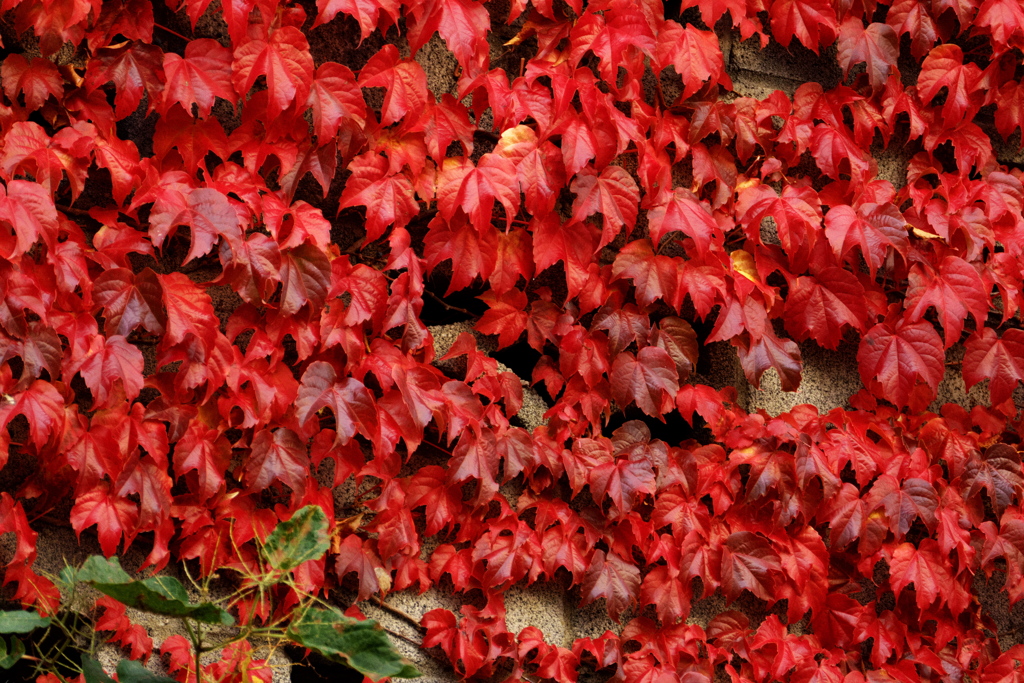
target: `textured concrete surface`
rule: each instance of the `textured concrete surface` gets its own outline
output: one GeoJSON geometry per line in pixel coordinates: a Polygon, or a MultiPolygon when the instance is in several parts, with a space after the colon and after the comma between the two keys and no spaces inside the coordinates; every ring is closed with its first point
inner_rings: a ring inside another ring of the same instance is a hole
{"type": "Polygon", "coordinates": [[[737,31],[718,32],[726,63],[726,68],[733,82],[734,91],[743,96],[764,98],[778,88],[790,95],[804,82],[818,82],[827,90],[842,82],[842,72],[837,62],[835,45],[822,49],[820,56],[794,42],[790,50],[773,41],[763,50],[756,38],[741,42],[737,31]]]}
{"type": "Polygon", "coordinates": [[[814,405],[822,412],[846,405],[849,397],[862,388],[856,360],[857,345],[843,342],[836,351],[820,348],[811,341],[800,345],[804,368],[799,389],[795,392],[785,392],[781,389],[778,375],[774,369],[770,369],[762,376],[759,389],[749,387],[747,409],[751,411],[764,410],[770,415],[774,416],[790,410],[797,405],[806,404],[814,405]]]}

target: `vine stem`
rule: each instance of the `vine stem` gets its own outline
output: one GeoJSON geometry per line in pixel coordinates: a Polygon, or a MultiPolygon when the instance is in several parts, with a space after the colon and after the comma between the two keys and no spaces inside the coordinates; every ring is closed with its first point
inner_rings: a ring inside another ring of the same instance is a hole
{"type": "Polygon", "coordinates": [[[82,217],[91,217],[88,211],[83,210],[74,208],[70,206],[60,205],[59,204],[54,206],[62,212],[71,215],[82,217]]]}
{"type": "Polygon", "coordinates": [[[418,648],[422,648],[422,643],[414,639],[392,630],[385,627],[383,627],[386,632],[391,635],[400,639],[401,639],[418,648]]]}
{"type": "Polygon", "coordinates": [[[446,302],[427,288],[423,291],[433,300],[448,310],[461,313],[472,318],[478,318],[479,316],[463,308],[452,305],[446,302]]]}
{"type": "Polygon", "coordinates": [[[196,683],[201,683],[201,655],[203,650],[202,645],[201,633],[197,634],[193,629],[191,624],[187,618],[182,619],[185,626],[194,649],[195,655],[196,677],[196,683]]]}
{"type": "Polygon", "coordinates": [[[416,618],[404,611],[387,603],[382,599],[380,597],[374,596],[374,603],[382,609],[387,612],[406,621],[416,628],[421,631],[425,630],[416,618]]]}
{"type": "Polygon", "coordinates": [[[193,40],[173,30],[158,23],[154,23],[154,27],[162,30],[170,34],[178,37],[186,41],[190,41],[193,40]]]}

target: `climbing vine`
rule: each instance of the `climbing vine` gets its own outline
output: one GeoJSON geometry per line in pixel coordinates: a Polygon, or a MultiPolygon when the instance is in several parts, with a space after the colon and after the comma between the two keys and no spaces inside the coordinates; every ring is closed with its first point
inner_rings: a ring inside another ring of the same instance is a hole
{"type": "MultiPolygon", "coordinates": [[[[422,641],[460,677],[576,681],[581,671],[627,681],[739,681],[1008,680],[1019,675],[1022,646],[1000,651],[998,630],[971,590],[976,577],[1003,572],[1011,604],[1024,596],[1024,534],[1018,384],[1023,378],[1024,189],[1019,174],[1024,10],[1018,0],[857,2],[820,0],[527,2],[207,0],[4,0],[0,135],[0,467],[28,463],[30,473],[0,495],[0,530],[17,538],[4,573],[7,597],[46,619],[60,610],[58,585],[36,569],[38,524],[55,519],[96,540],[105,556],[141,549],[150,573],[177,563],[236,582],[228,614],[242,626],[274,623],[304,595],[378,602],[399,591],[449,591],[463,606],[422,615],[422,641]],[[825,415],[807,404],[777,416],[744,410],[734,389],[707,385],[712,348],[730,346],[753,386],[771,372],[788,391],[801,384],[800,344],[854,348],[864,389],[825,415]],[[507,588],[544,582],[563,587],[579,606],[599,602],[622,629],[551,644],[535,626],[513,634],[505,621],[507,588]],[[734,94],[720,41],[839,60],[841,83],[810,82],[757,99],[734,94]],[[305,560],[273,598],[250,576],[270,531],[307,505],[322,508],[331,541],[325,555],[305,560]],[[988,385],[985,406],[934,405],[941,381],[988,385]],[[432,329],[457,321],[473,325],[445,352],[442,372],[432,329]],[[523,421],[524,381],[549,404],[542,425],[523,421]],[[705,624],[689,619],[694,601],[718,595],[729,607],[705,624]],[[880,178],[876,155],[904,155],[906,178],[880,178]],[[352,44],[325,48],[325,35],[352,44]]],[[[181,683],[191,675],[175,650],[119,622],[114,634],[138,660],[161,648],[181,683]]],[[[268,668],[240,663],[252,650],[234,646],[218,671],[229,680],[268,680],[268,668]]]]}

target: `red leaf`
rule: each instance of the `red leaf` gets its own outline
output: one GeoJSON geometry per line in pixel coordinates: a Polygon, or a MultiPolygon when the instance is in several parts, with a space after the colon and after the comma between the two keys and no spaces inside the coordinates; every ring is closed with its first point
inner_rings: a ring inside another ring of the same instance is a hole
{"type": "Polygon", "coordinates": [[[755,387],[759,387],[759,381],[765,370],[772,368],[776,370],[780,379],[780,385],[783,391],[796,391],[799,387],[803,365],[799,348],[793,340],[781,339],[772,332],[768,327],[759,338],[754,339],[753,335],[747,334],[733,341],[737,348],[741,365],[747,378],[755,387]]]}
{"type": "Polygon", "coordinates": [[[675,21],[666,21],[657,34],[657,49],[654,64],[655,69],[659,72],[671,65],[682,79],[684,88],[679,98],[687,99],[693,95],[710,79],[731,90],[732,86],[730,79],[724,72],[724,60],[717,37],[713,32],[700,30],[691,25],[681,26],[675,21]]]}
{"type": "Polygon", "coordinates": [[[526,294],[517,289],[513,289],[499,296],[487,292],[479,298],[488,304],[489,308],[476,324],[476,329],[485,334],[498,335],[498,348],[504,348],[516,342],[525,329],[528,316],[524,310],[527,304],[526,294]]]}
{"type": "Polygon", "coordinates": [[[304,305],[309,304],[312,313],[319,311],[324,305],[330,285],[331,269],[330,262],[322,250],[313,245],[305,244],[298,247],[282,251],[281,258],[280,280],[282,284],[279,311],[283,316],[294,316],[304,305]]]}
{"type": "Polygon", "coordinates": [[[565,273],[569,298],[579,296],[589,280],[590,268],[600,238],[596,229],[589,225],[570,221],[563,223],[556,213],[550,213],[542,219],[534,219],[530,226],[533,232],[533,256],[538,274],[561,260],[565,273]]]}
{"type": "Polygon", "coordinates": [[[65,174],[71,186],[72,199],[76,199],[83,190],[92,155],[96,130],[91,124],[83,123],[59,129],[51,139],[40,126],[32,121],[20,121],[12,125],[4,138],[3,154],[0,158],[0,167],[9,178],[18,173],[31,175],[47,194],[54,196],[65,174]]]}
{"type": "Polygon", "coordinates": [[[156,105],[165,80],[163,68],[163,51],[157,46],[135,41],[131,41],[119,47],[105,47],[97,50],[86,71],[85,88],[92,90],[109,82],[113,82],[116,89],[114,105],[118,120],[124,118],[135,111],[141,102],[144,90],[148,96],[148,111],[152,111],[156,105]]]}
{"type": "Polygon", "coordinates": [[[313,27],[329,22],[335,18],[339,12],[343,12],[353,17],[359,24],[361,31],[360,42],[364,41],[379,25],[382,33],[397,22],[400,15],[400,4],[392,0],[385,0],[381,3],[377,0],[317,0],[318,14],[313,27]],[[379,13],[383,10],[385,17],[381,18],[379,13]]]}
{"type": "Polygon", "coordinates": [[[159,274],[156,277],[162,289],[164,308],[166,312],[166,331],[162,341],[168,346],[173,346],[184,342],[190,335],[208,347],[212,347],[214,338],[219,328],[219,321],[215,314],[210,296],[193,283],[186,275],[179,273],[170,273],[165,275],[159,274]]]}
{"type": "Polygon", "coordinates": [[[494,152],[505,155],[516,164],[517,177],[525,197],[524,207],[535,216],[544,216],[553,211],[560,191],[566,182],[566,170],[561,151],[549,141],[539,142],[533,129],[522,124],[504,132],[494,152]]]}
{"type": "Polygon", "coordinates": [[[911,52],[915,58],[920,59],[933,47],[938,40],[938,29],[927,5],[919,0],[895,0],[886,16],[886,23],[894,28],[898,38],[907,33],[911,40],[911,52]]]}
{"type": "Polygon", "coordinates": [[[726,539],[722,552],[722,586],[728,600],[735,600],[746,589],[761,599],[770,601],[775,599],[776,576],[782,569],[779,556],[765,538],[749,531],[740,531],[732,534],[726,539]]]}
{"type": "Polygon", "coordinates": [[[0,220],[10,224],[14,240],[14,248],[9,248],[9,240],[5,237],[0,243],[0,249],[6,259],[26,253],[41,239],[51,248],[56,247],[58,231],[58,217],[53,201],[47,192],[38,184],[22,180],[9,180],[5,191],[0,190],[0,220]]]}
{"type": "Polygon", "coordinates": [[[341,197],[340,208],[367,206],[366,242],[377,240],[383,234],[388,225],[394,224],[396,228],[404,228],[419,211],[412,182],[405,173],[390,174],[387,158],[373,152],[368,152],[353,160],[349,167],[352,174],[347,181],[341,197]]]}
{"type": "Polygon", "coordinates": [[[785,47],[789,48],[793,38],[797,38],[803,46],[817,54],[820,46],[830,45],[836,38],[838,25],[832,4],[824,0],[774,0],[769,11],[773,37],[785,47]]]}
{"type": "Polygon", "coordinates": [[[678,285],[678,271],[677,264],[672,258],[654,253],[648,240],[636,240],[622,248],[616,258],[612,268],[612,278],[629,278],[636,288],[636,300],[642,306],[648,306],[659,298],[677,310],[681,302],[683,291],[678,285]]]}
{"type": "Polygon", "coordinates": [[[224,483],[224,475],[231,460],[231,447],[226,438],[215,429],[209,429],[197,421],[193,421],[175,446],[174,453],[174,469],[176,477],[181,477],[193,470],[197,471],[198,493],[204,502],[216,494],[224,483]]]}
{"type": "Polygon", "coordinates": [[[986,320],[990,304],[990,286],[986,286],[978,272],[971,264],[956,256],[947,255],[936,268],[926,264],[917,263],[910,269],[905,304],[908,322],[916,322],[922,319],[930,306],[935,308],[945,336],[945,347],[948,348],[959,342],[967,314],[973,315],[978,326],[982,326],[986,320]]]}
{"type": "Polygon", "coordinates": [[[322,408],[328,407],[334,412],[338,442],[344,446],[358,433],[371,440],[375,438],[378,429],[377,412],[372,397],[363,384],[354,378],[347,377],[338,382],[334,368],[327,362],[319,361],[310,364],[303,374],[295,403],[296,415],[300,425],[304,425],[322,408]]]}
{"type": "Polygon", "coordinates": [[[12,102],[18,102],[18,95],[23,94],[26,108],[32,111],[38,110],[50,96],[60,101],[63,95],[63,80],[57,68],[51,61],[37,56],[30,61],[19,54],[11,54],[4,59],[0,72],[4,92],[12,102]]]}
{"type": "Polygon", "coordinates": [[[662,195],[662,200],[648,211],[649,231],[652,244],[659,245],[663,236],[678,230],[693,239],[699,253],[705,253],[710,250],[712,244],[721,244],[723,237],[722,231],[704,206],[699,202],[694,194],[684,188],[677,188],[671,192],[662,195]]]}
{"type": "Polygon", "coordinates": [[[130,649],[130,658],[137,660],[147,658],[152,652],[153,642],[143,625],[132,624],[126,613],[126,607],[121,603],[107,596],[103,596],[96,601],[96,605],[104,610],[102,616],[96,621],[95,628],[99,631],[112,631],[109,642],[119,642],[123,646],[130,649]]]}
{"type": "Polygon", "coordinates": [[[650,460],[642,457],[618,457],[613,461],[600,464],[589,471],[588,478],[592,493],[598,501],[602,502],[606,497],[610,499],[615,509],[622,515],[630,512],[637,505],[642,502],[645,495],[654,495],[656,487],[655,476],[650,460]]]}
{"type": "Polygon", "coordinates": [[[409,25],[409,38],[411,50],[415,53],[428,41],[435,31],[438,32],[463,69],[476,72],[480,67],[480,62],[486,60],[487,47],[486,36],[491,28],[491,18],[483,4],[474,0],[428,0],[414,7],[412,14],[416,20],[409,25]]]}
{"type": "Polygon", "coordinates": [[[267,114],[271,117],[279,115],[296,101],[300,106],[305,104],[314,75],[314,64],[309,52],[309,44],[301,31],[293,26],[283,26],[272,33],[268,39],[257,38],[248,40],[235,49],[231,66],[234,82],[234,91],[244,98],[260,75],[265,77],[268,94],[267,114]]]}
{"type": "Polygon", "coordinates": [[[412,60],[400,60],[397,48],[392,45],[385,45],[367,63],[360,72],[359,83],[361,87],[382,87],[386,89],[383,103],[381,125],[387,126],[400,120],[411,112],[424,113],[428,100],[428,92],[426,75],[421,66],[412,60]]]}
{"type": "Polygon", "coordinates": [[[898,35],[891,25],[879,23],[871,23],[865,28],[862,20],[855,16],[850,16],[842,23],[838,41],[838,59],[847,77],[853,66],[861,63],[865,64],[871,86],[877,92],[883,88],[888,79],[891,70],[895,70],[898,53],[898,35]]]}
{"type": "Polygon", "coordinates": [[[836,349],[847,326],[863,333],[868,316],[864,289],[859,280],[850,272],[841,268],[832,267],[823,269],[815,275],[796,278],[791,285],[786,299],[784,315],[787,329],[796,339],[802,341],[809,337],[825,348],[836,349]]]}
{"type": "Polygon", "coordinates": [[[47,442],[51,436],[63,427],[65,404],[63,398],[53,385],[43,380],[34,380],[28,388],[12,396],[4,395],[0,404],[0,429],[4,429],[15,415],[24,415],[28,420],[31,438],[37,449],[41,449],[47,442]]]}
{"type": "Polygon", "coordinates": [[[97,335],[88,340],[89,346],[84,355],[67,367],[66,371],[71,376],[80,371],[93,396],[93,410],[110,406],[110,400],[118,395],[113,389],[115,381],[120,380],[124,398],[131,402],[139,395],[143,385],[143,374],[144,361],[142,353],[122,336],[116,335],[107,338],[97,335]]]}
{"type": "Polygon", "coordinates": [[[645,576],[641,588],[640,605],[655,605],[658,617],[663,623],[672,624],[689,616],[690,612],[691,597],[689,588],[684,582],[678,571],[673,572],[670,567],[659,565],[645,576]]]}
{"type": "Polygon", "coordinates": [[[762,242],[761,224],[766,216],[775,219],[779,238],[786,253],[792,256],[800,250],[803,245],[810,245],[814,235],[820,230],[821,216],[821,204],[817,195],[812,188],[805,187],[785,186],[780,197],[769,185],[755,184],[741,191],[736,206],[737,211],[749,237],[756,242],[762,242]]]}
{"type": "Polygon", "coordinates": [[[633,228],[636,221],[639,198],[639,189],[629,173],[619,166],[609,166],[599,173],[592,168],[585,169],[577,175],[570,188],[577,196],[573,203],[573,221],[581,221],[594,214],[601,214],[603,225],[602,236],[595,250],[599,250],[614,239],[623,227],[633,228]]]}
{"type": "Polygon", "coordinates": [[[945,359],[940,338],[929,322],[910,323],[905,317],[895,321],[890,319],[876,325],[865,334],[861,341],[858,352],[858,361],[861,377],[865,385],[877,395],[901,407],[928,401],[933,397],[944,374],[945,359]],[[919,387],[920,382],[928,388],[919,387]]]}
{"type": "Polygon", "coordinates": [[[982,327],[970,336],[965,345],[965,352],[963,360],[963,376],[967,390],[982,380],[988,379],[991,402],[993,406],[999,405],[1010,399],[1014,390],[1019,382],[1024,380],[1024,330],[1016,329],[1008,329],[1000,337],[994,329],[982,327]]]}
{"type": "Polygon", "coordinates": [[[983,490],[987,493],[990,502],[997,515],[1001,516],[1008,506],[1019,500],[1024,487],[1024,476],[1022,472],[1020,455],[1012,445],[1000,443],[988,448],[983,455],[974,452],[965,467],[962,477],[962,485],[964,500],[969,502],[983,490]]]}
{"type": "Polygon", "coordinates": [[[519,207],[519,196],[513,163],[496,154],[484,154],[476,164],[464,157],[454,157],[445,159],[438,176],[437,203],[441,215],[450,220],[455,216],[456,211],[460,208],[468,215],[474,227],[482,233],[490,228],[495,201],[500,202],[504,209],[507,231],[519,207]]]}
{"type": "Polygon", "coordinates": [[[497,232],[498,239],[495,266],[489,278],[491,290],[500,295],[505,293],[517,286],[521,277],[528,281],[532,280],[534,274],[533,245],[531,235],[523,229],[514,229],[507,232],[497,232]]]}
{"type": "Polygon", "coordinates": [[[71,523],[78,536],[87,528],[97,525],[100,545],[104,555],[111,557],[116,553],[118,545],[123,535],[125,540],[125,549],[131,543],[137,531],[138,508],[134,502],[116,495],[110,491],[107,482],[101,482],[99,486],[79,496],[71,512],[71,523]]]}
{"type": "Polygon", "coordinates": [[[825,217],[825,233],[838,259],[846,260],[851,248],[859,247],[873,279],[877,270],[883,263],[890,247],[902,254],[906,253],[910,246],[907,231],[907,223],[897,208],[890,204],[882,205],[867,203],[859,206],[856,212],[852,207],[844,205],[833,207],[825,217]]]}
{"type": "Polygon", "coordinates": [[[653,417],[660,417],[673,409],[675,396],[679,389],[677,369],[674,362],[667,352],[657,347],[643,347],[635,356],[627,351],[617,355],[613,364],[610,378],[613,398],[623,408],[634,401],[644,413],[653,417]]]}
{"type": "Polygon", "coordinates": [[[340,580],[349,572],[357,572],[359,583],[357,599],[362,601],[379,592],[386,592],[390,589],[391,581],[390,573],[384,569],[374,549],[374,542],[368,539],[364,540],[355,534],[349,534],[340,545],[336,559],[335,570],[340,580]]]}
{"type": "Polygon", "coordinates": [[[203,118],[209,116],[217,96],[234,105],[236,96],[232,81],[231,52],[212,39],[196,39],[186,45],[184,58],[171,52],[163,56],[163,68],[167,79],[160,113],[165,115],[175,102],[180,103],[186,112],[191,114],[193,104],[197,105],[198,117],[203,118]]]}
{"type": "Polygon", "coordinates": [[[919,98],[925,104],[930,103],[943,87],[947,89],[945,103],[942,108],[941,128],[952,129],[962,122],[971,120],[983,103],[984,93],[980,88],[981,72],[978,66],[972,63],[963,64],[963,51],[959,46],[952,44],[943,44],[932,49],[922,63],[917,85],[919,98]]]}
{"type": "Polygon", "coordinates": [[[994,55],[998,56],[1015,45],[1020,45],[1020,39],[1024,34],[1024,11],[1018,3],[1001,0],[985,0],[978,9],[977,15],[973,18],[972,25],[987,28],[992,40],[994,55]]]}
{"type": "Polygon", "coordinates": [[[640,572],[634,565],[625,561],[612,551],[595,550],[581,589],[582,601],[580,606],[585,606],[600,598],[605,598],[609,615],[617,621],[623,612],[635,602],[640,588],[640,572]]]}
{"type": "Polygon", "coordinates": [[[307,104],[312,107],[314,129],[319,144],[323,145],[337,134],[340,129],[348,127],[363,129],[366,121],[366,106],[351,70],[346,66],[332,62],[325,62],[318,67],[310,91],[307,104]]]}
{"type": "Polygon", "coordinates": [[[96,279],[93,290],[94,299],[97,311],[102,309],[104,313],[104,330],[107,335],[126,336],[140,326],[153,334],[163,334],[166,317],[162,302],[163,289],[157,275],[147,268],[135,275],[128,268],[115,268],[103,272],[96,279]]]}
{"type": "Polygon", "coordinates": [[[447,221],[440,215],[431,221],[428,234],[424,241],[424,256],[427,262],[427,267],[433,270],[444,261],[450,259],[453,264],[459,264],[458,268],[453,267],[451,279],[445,296],[471,285],[478,276],[485,281],[491,274],[497,262],[498,232],[489,224],[482,232],[469,223],[464,213],[459,213],[452,221],[447,221]]]}
{"type": "Polygon", "coordinates": [[[284,428],[274,430],[264,429],[254,434],[251,445],[251,453],[245,467],[245,480],[250,493],[267,489],[274,480],[279,481],[291,488],[296,498],[301,498],[305,491],[306,482],[310,475],[310,465],[306,448],[295,432],[284,428]]]}
{"type": "Polygon", "coordinates": [[[950,572],[947,562],[938,548],[935,540],[926,537],[916,549],[911,543],[903,543],[894,550],[890,564],[890,584],[898,597],[910,582],[914,584],[917,605],[920,610],[924,610],[932,605],[941,595],[941,603],[948,605],[954,616],[959,615],[971,601],[971,596],[961,584],[950,572]]]}

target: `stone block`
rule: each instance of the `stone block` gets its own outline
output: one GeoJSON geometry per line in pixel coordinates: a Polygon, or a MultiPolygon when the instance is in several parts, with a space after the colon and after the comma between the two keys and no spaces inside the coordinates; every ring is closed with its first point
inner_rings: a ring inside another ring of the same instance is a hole
{"type": "Polygon", "coordinates": [[[734,90],[741,95],[760,97],[756,90],[769,87],[768,94],[776,89],[780,89],[791,95],[802,82],[819,82],[826,91],[842,82],[843,76],[836,59],[836,46],[832,46],[822,49],[821,54],[817,55],[794,41],[788,49],[773,41],[763,50],[756,38],[740,41],[738,32],[731,30],[718,34],[723,46],[723,55],[727,54],[726,71],[733,80],[734,90]]]}
{"type": "Polygon", "coordinates": [[[862,388],[856,358],[857,344],[842,342],[836,351],[821,348],[811,341],[799,346],[804,365],[800,388],[795,392],[786,392],[782,390],[777,372],[773,369],[766,371],[761,378],[760,388],[751,387],[748,391],[748,410],[755,411],[763,409],[771,416],[776,416],[802,404],[812,404],[822,413],[847,404],[848,398],[862,388]]]}
{"type": "Polygon", "coordinates": [[[514,585],[505,592],[506,622],[509,631],[516,635],[529,626],[535,626],[543,632],[546,641],[550,644],[570,648],[574,639],[580,636],[574,631],[571,616],[571,607],[568,601],[566,591],[553,583],[536,583],[531,586],[514,585]]]}

